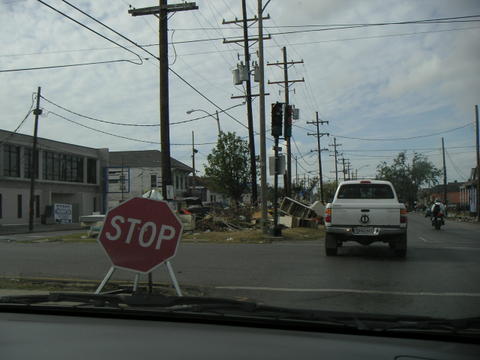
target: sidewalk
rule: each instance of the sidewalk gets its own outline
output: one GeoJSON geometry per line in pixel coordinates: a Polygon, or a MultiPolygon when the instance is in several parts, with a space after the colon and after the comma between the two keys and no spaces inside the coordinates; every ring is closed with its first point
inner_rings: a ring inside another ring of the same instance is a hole
{"type": "MultiPolygon", "coordinates": [[[[73,224],[50,224],[52,225],[35,224],[32,233],[55,232],[60,231],[81,230],[86,228],[82,227],[78,222],[73,224]]],[[[28,225],[0,225],[0,235],[25,234],[29,234],[28,225]]]]}

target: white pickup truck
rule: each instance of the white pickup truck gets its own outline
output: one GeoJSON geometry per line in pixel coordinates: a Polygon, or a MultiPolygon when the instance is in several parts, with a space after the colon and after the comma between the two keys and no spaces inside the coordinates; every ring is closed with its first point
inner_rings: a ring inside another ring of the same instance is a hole
{"type": "Polygon", "coordinates": [[[337,250],[345,241],[355,241],[363,245],[369,245],[374,242],[381,242],[388,243],[398,257],[405,257],[407,248],[407,212],[404,204],[399,202],[394,188],[390,182],[378,180],[354,180],[341,182],[336,191],[333,201],[325,206],[325,248],[327,256],[337,255],[337,250]]]}

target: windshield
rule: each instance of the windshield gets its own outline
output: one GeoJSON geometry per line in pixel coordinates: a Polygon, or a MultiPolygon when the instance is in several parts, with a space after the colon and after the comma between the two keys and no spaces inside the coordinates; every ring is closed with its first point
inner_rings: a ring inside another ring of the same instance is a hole
{"type": "MultiPolygon", "coordinates": [[[[480,2],[467,0],[381,1],[263,1],[253,0],[174,2],[160,8],[158,1],[51,1],[0,0],[0,93],[0,296],[59,293],[155,295],[150,305],[164,295],[192,298],[213,298],[297,309],[454,319],[480,315],[480,276],[479,175],[477,154],[480,53],[480,2]],[[438,198],[444,206],[441,216],[432,213],[432,205],[438,198]]],[[[111,305],[132,306],[134,300],[111,301],[111,305]]],[[[173,301],[175,310],[185,304],[173,301]]]]}

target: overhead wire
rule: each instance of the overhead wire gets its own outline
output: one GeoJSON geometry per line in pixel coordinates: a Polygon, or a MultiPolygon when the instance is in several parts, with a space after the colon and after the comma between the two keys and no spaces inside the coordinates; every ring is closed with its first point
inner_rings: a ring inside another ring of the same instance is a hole
{"type": "MultiPolygon", "coordinates": [[[[143,47],[127,37],[92,16],[74,5],[65,0],[61,0],[73,8],[86,16],[101,25],[105,27],[133,45],[141,49],[153,57],[159,60],[158,56],[155,55],[143,47]]],[[[214,102],[195,87],[182,76],[170,67],[169,66],[169,70],[178,78],[198,94],[218,109],[224,110],[214,102]]],[[[81,23],[62,12],[47,4],[41,0],[36,0],[50,8],[56,12],[79,24],[84,27],[94,32],[100,36],[117,45],[117,43],[112,40],[81,23]]],[[[248,129],[248,127],[237,119],[227,112],[225,112],[226,115],[243,127],[248,129]]],[[[140,56],[133,52],[122,45],[118,44],[121,48],[124,48],[133,53],[139,57],[140,56]]]]}
{"type": "MultiPolygon", "coordinates": [[[[79,25],[84,28],[92,32],[106,40],[127,51],[135,55],[140,61],[139,65],[143,64],[143,59],[138,54],[124,46],[93,29],[84,24],[77,20],[71,17],[65,13],[50,5],[41,0],[36,0],[46,6],[52,10],[58,13],[79,25]]],[[[63,2],[79,11],[88,16],[88,15],[76,7],[65,0],[62,0],[63,2]]],[[[107,25],[103,25],[110,29],[107,25]]],[[[89,17],[93,20],[95,18],[89,17]]]]}
{"type": "Polygon", "coordinates": [[[124,59],[114,60],[100,61],[81,63],[67,64],[57,65],[53,65],[34,67],[21,68],[7,69],[0,69],[0,73],[17,72],[29,71],[40,70],[53,69],[64,68],[84,66],[96,65],[112,63],[127,62],[136,65],[142,65],[132,60],[124,59]]]}
{"type": "Polygon", "coordinates": [[[446,150],[445,151],[446,153],[448,158],[449,158],[451,164],[458,176],[463,180],[467,179],[467,178],[463,172],[459,170],[455,163],[451,157],[450,153],[446,150]]]}
{"type": "MultiPolygon", "coordinates": [[[[97,132],[111,136],[128,140],[134,141],[151,144],[159,145],[161,143],[142,139],[134,138],[121,135],[108,132],[98,129],[91,127],[68,118],[53,111],[47,109],[47,115],[51,114],[69,122],[88,129],[97,132]]],[[[172,143],[169,145],[176,146],[191,146],[191,143],[172,143]]],[[[195,143],[196,146],[217,144],[214,142],[206,142],[204,143],[195,143]]]]}
{"type": "Polygon", "coordinates": [[[15,129],[2,139],[0,140],[0,144],[2,144],[6,142],[6,141],[17,133],[24,124],[30,114],[31,113],[34,106],[36,95],[34,92],[32,95],[32,101],[28,111],[24,118],[21,120],[15,129]]]}

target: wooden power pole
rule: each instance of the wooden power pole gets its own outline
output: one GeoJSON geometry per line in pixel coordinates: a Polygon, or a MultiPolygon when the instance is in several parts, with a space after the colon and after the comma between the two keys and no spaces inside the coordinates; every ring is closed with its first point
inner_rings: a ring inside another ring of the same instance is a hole
{"type": "Polygon", "coordinates": [[[42,110],[40,109],[41,87],[38,87],[37,91],[36,100],[36,107],[33,112],[35,116],[34,131],[33,143],[31,155],[30,182],[30,188],[29,211],[29,232],[33,231],[34,225],[34,218],[35,196],[35,178],[37,174],[38,170],[37,144],[38,136],[38,117],[42,114],[42,110]]]}
{"type": "Polygon", "coordinates": [[[477,221],[479,221],[480,223],[480,156],[479,131],[480,133],[479,124],[479,114],[478,105],[475,105],[475,126],[476,148],[476,178],[477,182],[476,187],[476,203],[477,221]]]}
{"type": "Polygon", "coordinates": [[[442,136],[442,149],[443,167],[443,195],[445,207],[447,204],[447,174],[446,169],[445,152],[444,143],[444,139],[442,136]]]}
{"type": "Polygon", "coordinates": [[[133,16],[156,15],[159,20],[159,65],[160,95],[159,101],[160,103],[160,126],[161,132],[160,136],[161,144],[162,185],[162,195],[165,200],[168,196],[168,187],[172,185],[171,159],[170,154],[170,139],[169,106],[169,82],[168,78],[169,74],[168,55],[168,14],[171,12],[194,10],[198,9],[195,2],[168,5],[166,0],[159,0],[159,6],[155,6],[137,9],[131,9],[127,12],[133,16]]]}
{"type": "MultiPolygon", "coordinates": [[[[232,96],[231,99],[242,98],[246,98],[249,143],[250,163],[250,169],[252,204],[256,205],[258,201],[257,178],[255,144],[253,118],[252,99],[253,96],[259,96],[258,94],[252,95],[250,62],[250,47],[249,43],[253,41],[258,41],[258,38],[249,38],[248,27],[248,23],[258,21],[258,17],[247,18],[246,0],[242,0],[242,19],[237,19],[229,21],[223,20],[222,24],[236,24],[241,23],[243,28],[243,39],[224,39],[223,44],[232,43],[242,44],[244,52],[245,70],[247,77],[245,80],[246,85],[245,88],[246,92],[245,96],[232,96]]],[[[270,39],[271,35],[263,38],[264,39],[270,39]]]]}
{"type": "MultiPolygon", "coordinates": [[[[321,133],[320,130],[320,125],[324,124],[328,124],[328,121],[324,121],[319,119],[318,112],[316,112],[316,119],[315,121],[307,122],[307,124],[317,125],[316,126],[316,133],[308,133],[309,136],[316,136],[317,138],[317,143],[318,159],[319,167],[318,174],[319,172],[320,194],[320,200],[323,204],[324,202],[324,195],[323,182],[322,165],[321,152],[329,149],[322,149],[321,146],[320,142],[320,138],[325,135],[329,136],[329,133],[321,133]]],[[[314,151],[316,150],[311,150],[314,151]]]]}

